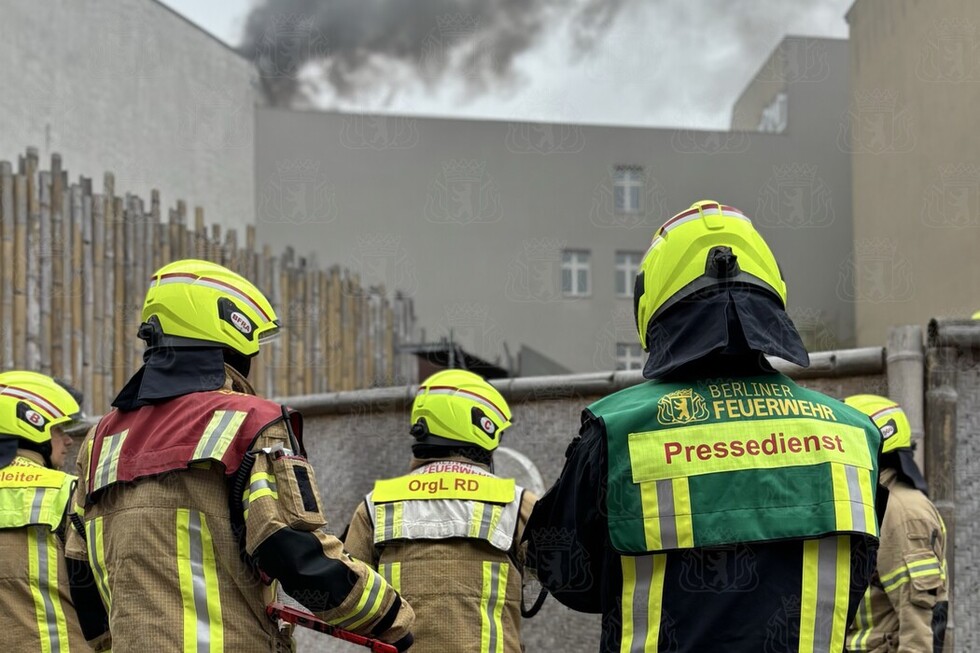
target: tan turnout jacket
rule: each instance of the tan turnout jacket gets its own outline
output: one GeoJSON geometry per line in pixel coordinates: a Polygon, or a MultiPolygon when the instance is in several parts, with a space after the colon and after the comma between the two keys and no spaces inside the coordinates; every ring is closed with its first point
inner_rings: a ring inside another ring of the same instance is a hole
{"type": "Polygon", "coordinates": [[[847,635],[847,650],[880,653],[931,653],[933,649],[933,609],[937,602],[947,600],[946,575],[946,530],[938,511],[922,492],[897,479],[896,470],[884,469],[880,475],[881,484],[888,489],[889,495],[881,530],[876,573],[847,635]]]}
{"type": "MultiPolygon", "coordinates": [[[[84,510],[84,484],[80,482],[73,501],[85,521],[86,540],[72,529],[67,546],[67,556],[90,560],[104,602],[108,607],[113,653],[145,653],[149,651],[222,650],[238,653],[285,652],[292,651],[291,635],[267,617],[265,608],[275,595],[274,586],[264,585],[257,572],[243,562],[229,513],[229,485],[222,471],[206,464],[107,488],[95,504],[84,510]]],[[[278,469],[267,455],[259,454],[251,471],[245,516],[246,550],[250,554],[273,533],[287,527],[313,532],[327,557],[341,561],[358,581],[342,605],[317,615],[329,621],[364,613],[354,630],[367,634],[394,602],[395,593],[367,565],[347,557],[339,540],[325,532],[322,512],[304,512],[294,478],[288,473],[298,461],[290,460],[290,465],[278,469]],[[367,595],[375,599],[372,615],[363,611],[367,595]]],[[[261,431],[251,450],[290,445],[288,433],[281,421],[261,431]]],[[[396,641],[408,632],[414,615],[404,601],[401,610],[385,638],[396,641]]],[[[246,380],[229,367],[224,388],[254,395],[246,380]]],[[[78,460],[79,479],[88,478],[88,444],[95,430],[91,430],[82,445],[78,460]]]]}
{"type": "MultiPolygon", "coordinates": [[[[354,557],[368,562],[386,578],[412,606],[416,615],[412,653],[520,653],[523,649],[520,636],[522,579],[525,548],[518,545],[536,499],[533,493],[525,490],[520,498],[510,552],[505,552],[480,539],[472,538],[428,539],[399,539],[375,546],[375,515],[370,514],[371,496],[362,502],[355,512],[344,542],[346,550],[354,557]]],[[[460,458],[445,461],[412,460],[411,470],[416,471],[427,465],[461,463],[478,468],[487,473],[486,468],[460,458]]]]}
{"type": "MultiPolygon", "coordinates": [[[[45,525],[4,528],[0,525],[0,605],[0,651],[32,651],[62,653],[91,650],[81,632],[70,594],[61,537],[45,525]]],[[[19,449],[13,464],[0,470],[4,472],[29,471],[32,467],[44,468],[43,457],[37,452],[19,449]]],[[[63,516],[67,506],[50,504],[58,496],[56,491],[33,501],[38,512],[48,510],[63,516]]],[[[7,502],[3,500],[0,513],[7,513],[7,502]]]]}

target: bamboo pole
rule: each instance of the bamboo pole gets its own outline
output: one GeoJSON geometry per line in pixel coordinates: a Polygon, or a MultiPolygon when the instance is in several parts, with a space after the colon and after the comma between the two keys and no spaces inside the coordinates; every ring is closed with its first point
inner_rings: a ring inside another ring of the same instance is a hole
{"type": "MultiPolygon", "coordinates": [[[[54,238],[52,218],[51,176],[50,172],[43,171],[38,173],[39,183],[39,207],[37,231],[38,277],[38,371],[48,375],[52,374],[52,323],[53,257],[58,246],[54,238]]],[[[61,258],[60,250],[57,258],[61,258]]]]}
{"type": "Polygon", "coordinates": [[[80,384],[83,376],[83,354],[82,350],[84,342],[83,334],[87,326],[83,316],[83,280],[82,273],[84,269],[84,239],[85,221],[83,188],[79,185],[74,185],[70,191],[70,239],[70,269],[76,272],[72,275],[69,308],[64,316],[64,325],[70,325],[70,337],[73,344],[69,346],[70,354],[70,363],[65,372],[69,374],[73,383],[80,384]]]}
{"type": "MultiPolygon", "coordinates": [[[[52,153],[51,160],[52,179],[51,192],[51,207],[50,211],[52,247],[51,274],[51,295],[52,301],[51,312],[59,322],[67,315],[71,297],[70,283],[72,276],[66,276],[66,271],[71,271],[71,266],[65,264],[69,240],[64,211],[65,204],[64,181],[60,155],[52,153]]],[[[70,342],[66,329],[55,329],[47,334],[50,339],[50,355],[51,373],[56,377],[63,377],[70,366],[69,354],[70,342]]]]}
{"type": "Polygon", "coordinates": [[[104,269],[102,290],[103,296],[103,354],[102,361],[104,372],[104,397],[111,398],[118,387],[115,382],[114,362],[116,327],[116,317],[120,310],[115,297],[116,277],[116,247],[114,185],[114,175],[106,174],[103,181],[103,239],[104,247],[102,260],[104,269]]]}
{"type": "Polygon", "coordinates": [[[81,301],[81,332],[76,336],[81,338],[74,356],[75,363],[81,366],[81,385],[85,394],[84,405],[86,413],[91,414],[96,410],[103,410],[104,406],[100,404],[93,404],[92,390],[96,387],[94,362],[95,342],[98,338],[98,333],[95,329],[94,301],[96,294],[93,287],[94,249],[94,211],[93,198],[90,187],[87,192],[83,192],[81,242],[81,273],[72,275],[72,297],[79,297],[72,305],[77,307],[77,302],[81,301]]]}
{"type": "Polygon", "coordinates": [[[103,195],[95,194],[92,198],[92,225],[93,229],[91,290],[93,298],[93,315],[89,327],[93,329],[92,348],[93,382],[91,387],[93,410],[105,410],[108,404],[106,389],[107,385],[105,324],[108,317],[106,312],[105,273],[105,199],[103,195]]]}
{"type": "Polygon", "coordinates": [[[341,355],[342,343],[342,299],[340,271],[337,266],[333,266],[329,271],[328,287],[327,324],[327,377],[328,391],[336,391],[342,388],[342,359],[341,355]]]}
{"type": "Polygon", "coordinates": [[[13,318],[13,367],[22,368],[27,365],[26,347],[27,335],[25,328],[27,317],[27,267],[25,258],[27,253],[27,179],[22,173],[14,177],[14,250],[17,260],[13,272],[13,291],[14,295],[13,318]]]}
{"type": "Polygon", "coordinates": [[[127,277],[126,252],[126,230],[125,207],[123,198],[113,196],[114,266],[114,305],[113,378],[113,387],[117,389],[121,388],[125,382],[125,377],[127,368],[126,359],[127,340],[125,331],[126,323],[126,314],[128,310],[126,288],[127,277]]]}
{"type": "Polygon", "coordinates": [[[123,214],[123,274],[124,278],[122,302],[123,307],[122,326],[122,333],[117,335],[118,339],[122,340],[122,350],[123,354],[122,363],[126,376],[135,370],[134,365],[137,353],[135,340],[130,337],[130,333],[136,330],[131,328],[135,306],[135,278],[138,271],[136,260],[138,250],[140,217],[136,199],[133,195],[128,194],[124,197],[123,214]]]}
{"type": "Polygon", "coordinates": [[[26,171],[28,213],[27,218],[27,247],[26,252],[27,282],[26,297],[27,301],[26,348],[26,368],[39,371],[41,367],[41,277],[40,270],[41,226],[38,179],[37,149],[28,147],[26,171]]]}
{"type": "Polygon", "coordinates": [[[2,244],[0,264],[4,281],[1,285],[0,310],[0,356],[4,369],[12,369],[15,364],[13,352],[14,348],[13,327],[15,318],[14,303],[15,269],[15,239],[14,180],[11,163],[4,161],[0,163],[0,237],[2,244]]]}

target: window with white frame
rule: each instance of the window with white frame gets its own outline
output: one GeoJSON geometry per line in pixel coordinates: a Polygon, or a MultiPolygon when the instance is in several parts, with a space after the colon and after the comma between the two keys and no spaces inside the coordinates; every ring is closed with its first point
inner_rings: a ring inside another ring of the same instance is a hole
{"type": "Polygon", "coordinates": [[[590,276],[590,252],[586,250],[565,250],[562,254],[562,265],[561,269],[562,293],[567,296],[586,296],[590,294],[591,283],[590,276]]]}
{"type": "Polygon", "coordinates": [[[616,370],[632,370],[641,369],[644,364],[644,359],[643,352],[639,344],[635,343],[616,343],[616,370]]]}
{"type": "Polygon", "coordinates": [[[641,201],[643,182],[643,168],[638,166],[616,166],[614,173],[614,208],[616,213],[623,213],[627,214],[638,213],[642,210],[641,201]]]}
{"type": "Polygon", "coordinates": [[[615,261],[615,283],[617,296],[622,297],[632,297],[633,288],[636,276],[644,253],[632,251],[617,251],[615,261]]]}

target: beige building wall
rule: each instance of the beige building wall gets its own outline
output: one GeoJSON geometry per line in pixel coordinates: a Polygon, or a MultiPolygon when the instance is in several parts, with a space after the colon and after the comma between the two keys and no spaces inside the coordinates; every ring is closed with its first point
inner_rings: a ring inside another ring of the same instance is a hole
{"type": "Polygon", "coordinates": [[[95,188],[101,191],[104,171],[114,172],[116,193],[130,192],[147,198],[152,188],[160,189],[165,207],[182,198],[190,207],[203,206],[207,220],[240,229],[254,222],[254,112],[257,99],[257,75],[252,62],[156,0],[3,0],[0,4],[0,160],[15,161],[30,146],[37,147],[43,162],[60,152],[65,170],[94,179],[95,188]]]}
{"type": "Polygon", "coordinates": [[[853,184],[854,247],[849,273],[853,278],[858,346],[884,342],[890,324],[925,323],[933,316],[967,317],[980,308],[980,124],[976,107],[980,106],[980,4],[974,0],[857,0],[848,14],[851,33],[851,99],[848,126],[838,137],[838,145],[852,156],[853,184]]]}
{"type": "MultiPolygon", "coordinates": [[[[789,309],[811,350],[831,349],[853,343],[853,303],[840,298],[853,294],[849,285],[842,290],[838,272],[851,247],[850,158],[835,143],[847,102],[848,43],[810,38],[801,52],[818,52],[825,70],[788,85],[788,128],[779,133],[708,131],[422,118],[258,109],[256,136],[257,225],[260,240],[276,248],[288,245],[358,271],[363,282],[410,293],[429,342],[450,336],[469,352],[511,368],[523,346],[573,372],[616,369],[618,351],[636,342],[631,296],[632,276],[623,296],[615,290],[617,252],[644,253],[655,230],[670,216],[702,198],[732,203],[752,218],[776,254],[789,286],[789,309]],[[587,296],[567,297],[562,290],[562,250],[590,251],[591,288],[587,296]],[[642,166],[639,212],[618,214],[613,204],[616,166],[642,166]]],[[[544,367],[528,365],[528,373],[543,373],[544,367]]]]}

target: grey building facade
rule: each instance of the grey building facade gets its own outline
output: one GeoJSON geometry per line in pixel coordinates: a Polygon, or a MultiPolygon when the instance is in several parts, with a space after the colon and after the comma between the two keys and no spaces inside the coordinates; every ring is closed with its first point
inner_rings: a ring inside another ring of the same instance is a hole
{"type": "Polygon", "coordinates": [[[825,349],[853,342],[853,304],[846,300],[851,281],[838,273],[851,244],[850,157],[835,144],[848,103],[848,45],[843,40],[791,39],[777,50],[749,86],[734,111],[752,130],[717,132],[557,124],[437,119],[258,109],[256,135],[257,224],[260,239],[275,246],[293,245],[359,271],[364,281],[411,293],[427,341],[449,338],[474,353],[523,374],[547,372],[552,367],[580,371],[637,367],[643,359],[636,346],[631,297],[634,268],[663,220],[699,199],[714,199],[740,208],[753,219],[776,253],[789,285],[790,310],[812,348],[825,349]],[[784,93],[784,124],[774,133],[760,133],[765,111],[772,121],[774,97],[784,93]],[[797,47],[820,66],[804,74],[778,60],[797,47]]]}
{"type": "Polygon", "coordinates": [[[44,0],[6,0],[0,7],[0,159],[13,160],[29,146],[37,147],[43,160],[55,151],[62,155],[64,167],[72,173],[94,178],[99,189],[104,171],[116,173],[116,190],[148,197],[150,189],[158,188],[166,205],[183,198],[190,207],[203,206],[207,220],[238,228],[254,222],[254,112],[258,98],[254,66],[226,45],[155,0],[44,0]]]}

